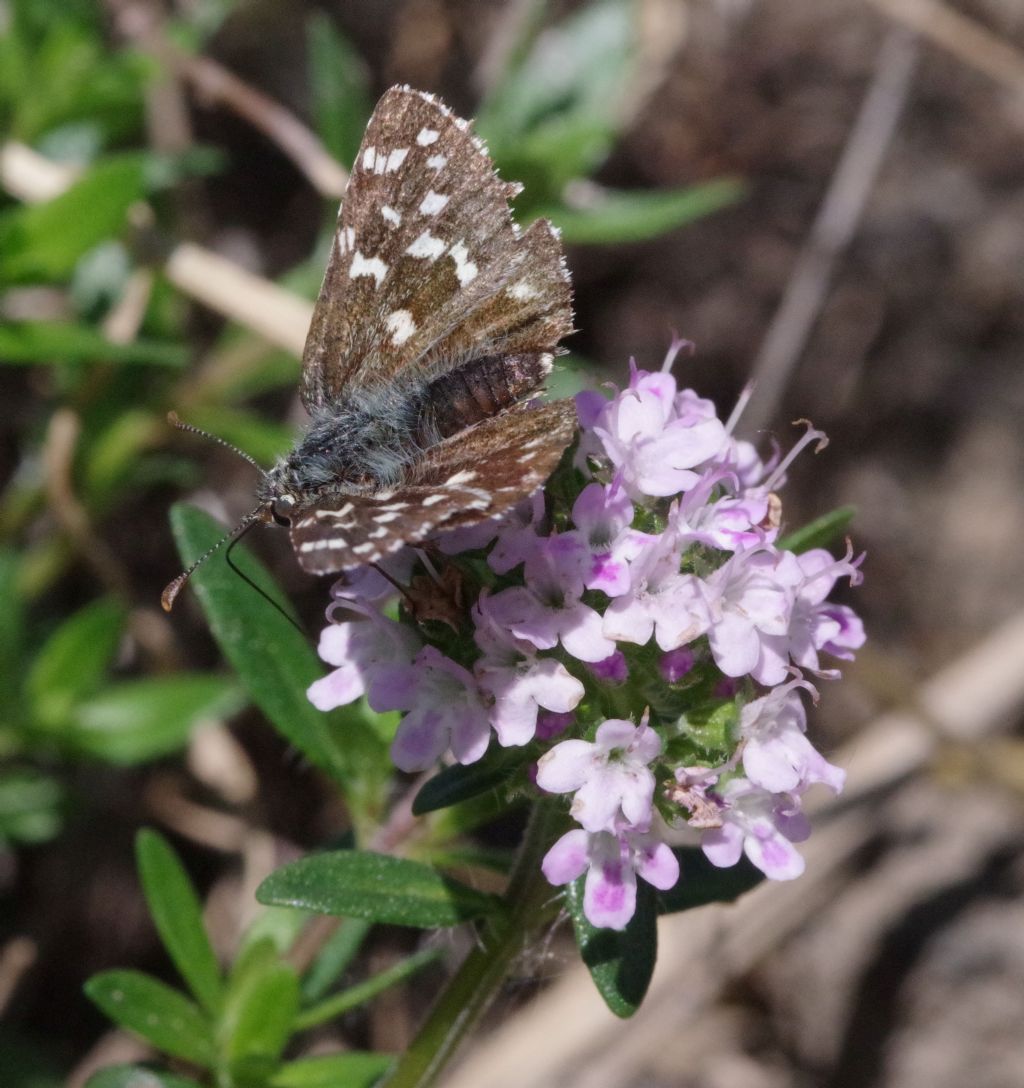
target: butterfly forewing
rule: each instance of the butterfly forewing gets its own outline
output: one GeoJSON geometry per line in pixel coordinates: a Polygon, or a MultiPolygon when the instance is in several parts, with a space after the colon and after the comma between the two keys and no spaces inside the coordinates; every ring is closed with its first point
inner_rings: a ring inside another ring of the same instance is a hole
{"type": "Polygon", "coordinates": [[[408,543],[415,544],[438,532],[500,515],[544,483],[572,439],[576,424],[576,411],[570,402],[558,402],[538,408],[515,408],[439,444],[415,468],[408,482],[395,489],[369,496],[332,496],[328,504],[321,500],[301,510],[293,520],[292,543],[301,566],[312,573],[328,573],[379,561],[408,543]]]}
{"type": "Polygon", "coordinates": [[[546,223],[520,235],[507,204],[520,187],[500,180],[483,146],[467,124],[430,96],[407,88],[393,88],[383,96],[371,120],[355,162],[303,359],[303,397],[312,412],[355,387],[393,383],[410,367],[421,378],[436,376],[472,358],[509,350],[549,352],[571,328],[570,289],[559,243],[546,223]]]}

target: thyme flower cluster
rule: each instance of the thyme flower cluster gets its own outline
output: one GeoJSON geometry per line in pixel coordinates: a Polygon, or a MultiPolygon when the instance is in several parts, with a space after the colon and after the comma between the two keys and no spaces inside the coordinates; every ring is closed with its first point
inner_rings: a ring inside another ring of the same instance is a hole
{"type": "Polygon", "coordinates": [[[628,385],[609,399],[597,391],[579,394],[580,444],[543,489],[503,519],[451,533],[437,542],[442,556],[408,550],[390,563],[389,576],[411,588],[398,619],[390,618],[395,586],[376,570],[362,571],[337,585],[318,650],[335,670],[311,686],[308,697],[324,711],[365,696],[373,710],[404,712],[391,748],[394,762],[403,771],[422,771],[447,758],[466,765],[483,758],[494,736],[502,747],[521,746],[532,771],[528,788],[569,797],[574,827],[552,845],[541,866],[552,885],[585,877],[584,910],[593,925],[621,930],[635,913],[637,877],[664,891],[680,879],[678,859],[669,845],[688,824],[714,866],[732,866],[744,855],[771,879],[792,880],[805,866],[796,846],[810,834],[801,799],[813,784],[840,792],[845,773],[822,757],[807,738],[806,698],[818,699],[810,677],[835,678],[833,659],[850,660],[865,639],[862,624],[851,608],[828,601],[838,580],[859,584],[861,559],[816,548],[799,554],[778,545],[782,509],[777,493],[796,454],[825,437],[811,427],[786,458],[762,461],[753,445],[732,435],[748,393],[725,423],[711,402],[678,385],[670,370],[680,341],[657,372],[632,367],[628,385]],[[413,587],[433,586],[417,618],[413,587]]]}

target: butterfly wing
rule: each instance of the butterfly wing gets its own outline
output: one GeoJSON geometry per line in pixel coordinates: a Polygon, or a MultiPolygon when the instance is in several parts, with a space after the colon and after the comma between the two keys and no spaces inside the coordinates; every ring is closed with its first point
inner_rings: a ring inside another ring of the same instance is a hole
{"type": "Polygon", "coordinates": [[[384,94],[370,121],[354,165],[304,353],[302,395],[311,413],[357,386],[393,384],[410,366],[426,381],[473,358],[513,351],[551,352],[572,326],[570,286],[557,235],[545,221],[520,234],[507,204],[521,187],[500,180],[483,145],[467,124],[430,95],[397,86],[384,94]]]}
{"type": "Polygon", "coordinates": [[[407,544],[417,544],[438,531],[474,524],[503,513],[546,481],[575,434],[576,415],[573,403],[562,401],[536,408],[514,408],[440,443],[411,471],[408,480],[392,490],[371,495],[332,495],[302,509],[292,521],[291,540],[300,564],[307,572],[324,574],[341,571],[381,560],[407,544]]]}

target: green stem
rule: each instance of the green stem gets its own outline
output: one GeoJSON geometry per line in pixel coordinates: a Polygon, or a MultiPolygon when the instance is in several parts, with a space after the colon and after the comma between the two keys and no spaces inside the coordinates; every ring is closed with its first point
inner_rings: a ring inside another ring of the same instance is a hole
{"type": "Polygon", "coordinates": [[[415,1039],[387,1078],[382,1083],[380,1088],[427,1088],[435,1084],[443,1069],[494,998],[517,957],[524,951],[530,933],[546,923],[555,912],[559,898],[539,869],[542,858],[565,818],[557,802],[541,801],[534,805],[504,899],[507,910],[484,924],[479,941],[447,985],[415,1039]]]}
{"type": "Polygon", "coordinates": [[[351,1009],[369,1001],[378,994],[402,981],[439,958],[442,950],[438,948],[428,948],[412,955],[365,981],[338,993],[299,1013],[294,1020],[294,1030],[299,1031],[305,1030],[340,1016],[351,1009]]]}

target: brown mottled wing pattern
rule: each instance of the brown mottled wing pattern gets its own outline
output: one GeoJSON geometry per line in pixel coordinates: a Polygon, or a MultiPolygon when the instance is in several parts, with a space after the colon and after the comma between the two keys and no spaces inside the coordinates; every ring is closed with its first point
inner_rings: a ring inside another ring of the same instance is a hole
{"type": "Polygon", "coordinates": [[[528,406],[512,409],[446,440],[430,451],[411,471],[408,481],[389,491],[368,495],[330,496],[299,512],[292,522],[292,543],[301,566],[311,573],[331,573],[379,561],[407,544],[417,544],[440,530],[450,529],[500,515],[544,483],[573,437],[577,418],[572,402],[562,401],[536,408],[528,406]]]}
{"type": "Polygon", "coordinates": [[[303,400],[312,412],[355,387],[388,385],[410,366],[427,381],[473,358],[520,351],[551,352],[572,325],[570,286],[556,232],[543,220],[522,234],[512,220],[508,202],[520,186],[499,179],[483,145],[464,122],[428,94],[397,86],[384,95],[371,118],[353,169],[303,357],[303,400]]]}

